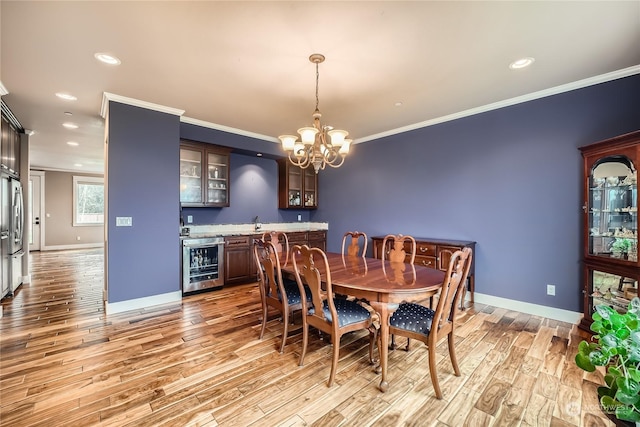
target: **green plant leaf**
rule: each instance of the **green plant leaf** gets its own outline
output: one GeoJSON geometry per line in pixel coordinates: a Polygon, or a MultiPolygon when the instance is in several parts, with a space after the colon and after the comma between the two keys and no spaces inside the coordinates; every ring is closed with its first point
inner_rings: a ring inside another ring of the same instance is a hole
{"type": "Polygon", "coordinates": [[[617,376],[606,374],[604,377],[605,383],[609,389],[610,388],[613,391],[611,395],[612,398],[615,394],[616,389],[617,390],[616,380],[617,376]]]}
{"type": "MultiPolygon", "coordinates": [[[[619,406],[619,402],[616,401],[612,396],[606,395],[601,395],[601,399],[600,400],[603,411],[610,413],[614,411],[617,406],[619,406]]],[[[599,387],[598,391],[600,394],[600,389],[603,387],[599,387]]]]}
{"type": "Polygon", "coordinates": [[[636,368],[631,367],[627,369],[627,374],[628,372],[629,377],[635,381],[640,383],[640,370],[636,368]]]}
{"type": "Polygon", "coordinates": [[[589,354],[588,359],[592,365],[599,366],[604,366],[608,364],[610,359],[610,357],[602,352],[597,350],[593,351],[589,354]]]}
{"type": "Polygon", "coordinates": [[[599,386],[597,389],[598,395],[602,398],[606,396],[607,396],[613,399],[617,391],[612,388],[604,386],[599,386]]]}
{"type": "Polygon", "coordinates": [[[582,353],[578,353],[575,358],[575,362],[578,367],[588,372],[594,372],[596,368],[595,367],[593,363],[591,363],[589,356],[582,353]]]}
{"type": "Polygon", "coordinates": [[[611,307],[604,305],[597,305],[596,308],[597,313],[603,318],[601,319],[606,319],[608,320],[612,314],[617,313],[611,307]]]}
{"type": "Polygon", "coordinates": [[[615,415],[617,419],[634,422],[640,421],[640,413],[634,410],[633,406],[625,405],[621,405],[616,407],[615,411],[615,415]]]}
{"type": "Polygon", "coordinates": [[[615,379],[622,376],[622,372],[616,367],[612,365],[610,365],[607,370],[607,373],[615,379]]]}

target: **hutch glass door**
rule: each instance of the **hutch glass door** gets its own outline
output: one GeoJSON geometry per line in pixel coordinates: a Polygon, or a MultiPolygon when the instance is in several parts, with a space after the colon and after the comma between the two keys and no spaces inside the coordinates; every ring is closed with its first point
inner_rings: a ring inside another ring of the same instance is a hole
{"type": "Polygon", "coordinates": [[[637,262],[637,256],[637,172],[633,167],[633,163],[627,158],[623,156],[613,156],[604,158],[594,165],[589,181],[589,216],[589,254],[601,257],[616,258],[637,262]]]}

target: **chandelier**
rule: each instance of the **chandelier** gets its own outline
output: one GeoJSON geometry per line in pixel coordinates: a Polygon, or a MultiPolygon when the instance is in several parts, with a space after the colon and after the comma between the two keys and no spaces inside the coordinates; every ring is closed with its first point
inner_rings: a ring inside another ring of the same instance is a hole
{"type": "Polygon", "coordinates": [[[288,155],[289,161],[293,164],[302,168],[306,168],[312,165],[316,173],[327,166],[335,168],[340,167],[344,162],[345,157],[348,153],[352,139],[346,139],[347,131],[335,129],[331,126],[320,124],[321,114],[318,107],[319,103],[318,88],[319,77],[318,64],[324,62],[325,58],[322,54],[312,54],[308,60],[316,65],[316,106],[313,116],[313,126],[299,128],[300,141],[296,135],[279,135],[283,148],[288,155]]]}

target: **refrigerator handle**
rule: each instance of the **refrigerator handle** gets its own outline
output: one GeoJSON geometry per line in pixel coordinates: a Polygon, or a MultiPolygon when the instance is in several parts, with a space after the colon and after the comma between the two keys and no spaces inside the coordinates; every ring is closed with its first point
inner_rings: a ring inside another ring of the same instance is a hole
{"type": "Polygon", "coordinates": [[[0,233],[0,240],[8,239],[9,237],[9,233],[8,231],[4,231],[0,233]]]}

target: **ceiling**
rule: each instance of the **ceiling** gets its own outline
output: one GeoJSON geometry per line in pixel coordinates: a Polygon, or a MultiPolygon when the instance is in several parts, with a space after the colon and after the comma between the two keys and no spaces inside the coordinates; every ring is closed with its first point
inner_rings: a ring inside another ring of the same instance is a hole
{"type": "Polygon", "coordinates": [[[640,1],[507,2],[295,1],[241,1],[45,2],[1,0],[0,4],[1,26],[1,56],[0,81],[8,93],[3,98],[24,127],[35,132],[30,139],[32,168],[103,172],[104,121],[100,115],[103,92],[182,110],[184,121],[206,122],[212,127],[231,128],[276,142],[277,136],[310,125],[315,103],[315,66],[307,60],[311,53],[323,53],[327,60],[320,65],[319,100],[324,124],[347,130],[356,143],[384,135],[515,102],[640,72],[640,1]],[[96,52],[110,53],[122,60],[119,66],[107,66],[93,58],[96,52]],[[532,67],[511,71],[508,64],[521,57],[535,57],[532,67]],[[54,95],[58,92],[73,94],[78,100],[65,102],[54,95]],[[61,126],[63,122],[74,122],[80,127],[72,131],[61,126]]]}

